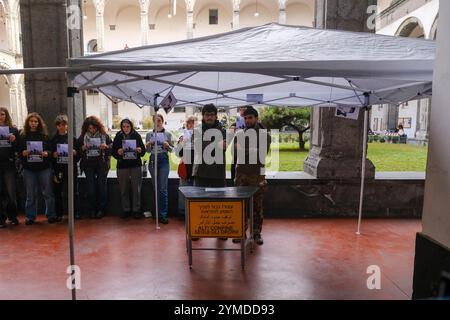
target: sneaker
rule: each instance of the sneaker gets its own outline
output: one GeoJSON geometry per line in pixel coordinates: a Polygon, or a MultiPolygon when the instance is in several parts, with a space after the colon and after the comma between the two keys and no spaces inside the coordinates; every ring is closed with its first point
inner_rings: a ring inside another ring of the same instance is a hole
{"type": "Polygon", "coordinates": [[[167,218],[162,218],[160,221],[161,224],[163,224],[167,225],[169,222],[167,218]]]}
{"type": "Polygon", "coordinates": [[[34,222],[36,221],[32,220],[26,219],[25,224],[25,225],[30,226],[36,223],[34,222]]]}
{"type": "Polygon", "coordinates": [[[54,219],[56,219],[56,222],[62,222],[63,221],[63,217],[62,216],[58,216],[54,219]]]}
{"type": "Polygon", "coordinates": [[[10,222],[12,226],[16,226],[20,224],[19,220],[16,218],[12,218],[10,221],[10,222]]]}
{"type": "Polygon", "coordinates": [[[51,217],[53,218],[48,218],[48,223],[50,224],[54,224],[58,222],[57,217],[51,217]]]}
{"type": "Polygon", "coordinates": [[[265,243],[264,242],[260,234],[256,234],[254,237],[254,240],[257,245],[261,246],[265,243]]]}
{"type": "Polygon", "coordinates": [[[102,219],[104,217],[104,213],[102,211],[98,211],[95,217],[95,219],[102,219]]]}

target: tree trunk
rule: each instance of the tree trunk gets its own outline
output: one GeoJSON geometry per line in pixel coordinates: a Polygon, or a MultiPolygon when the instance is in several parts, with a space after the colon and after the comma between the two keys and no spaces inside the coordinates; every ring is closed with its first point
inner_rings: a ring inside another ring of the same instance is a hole
{"type": "Polygon", "coordinates": [[[302,131],[298,131],[299,137],[299,148],[302,152],[303,151],[305,150],[305,146],[306,142],[304,140],[303,136],[304,132],[302,131]]]}

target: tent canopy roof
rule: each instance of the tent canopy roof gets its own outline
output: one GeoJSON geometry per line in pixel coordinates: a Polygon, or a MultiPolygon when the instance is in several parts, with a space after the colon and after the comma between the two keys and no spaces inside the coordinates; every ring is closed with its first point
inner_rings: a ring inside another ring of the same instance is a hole
{"type": "Polygon", "coordinates": [[[120,101],[129,101],[140,105],[153,105],[157,96],[158,104],[171,90],[178,101],[178,106],[198,105],[213,103],[223,106],[230,106],[254,103],[282,106],[299,106],[362,105],[364,92],[370,93],[370,104],[398,103],[431,95],[434,59],[436,46],[434,41],[386,36],[373,34],[319,29],[270,24],[258,27],[242,29],[224,34],[165,44],[148,46],[83,57],[69,60],[69,65],[82,71],[74,75],[74,83],[82,89],[95,89],[120,101]]]}

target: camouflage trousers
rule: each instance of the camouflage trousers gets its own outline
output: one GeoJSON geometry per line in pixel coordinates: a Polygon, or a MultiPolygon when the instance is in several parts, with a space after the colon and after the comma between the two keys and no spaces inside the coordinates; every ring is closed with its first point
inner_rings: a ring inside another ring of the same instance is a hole
{"type": "MultiPolygon", "coordinates": [[[[235,186],[247,186],[260,187],[253,197],[253,227],[254,235],[258,235],[261,234],[263,221],[264,218],[263,213],[263,197],[265,192],[267,188],[267,182],[265,176],[257,175],[240,174],[238,173],[235,179],[235,186]]],[[[247,218],[245,221],[245,229],[249,228],[248,227],[247,218]]]]}

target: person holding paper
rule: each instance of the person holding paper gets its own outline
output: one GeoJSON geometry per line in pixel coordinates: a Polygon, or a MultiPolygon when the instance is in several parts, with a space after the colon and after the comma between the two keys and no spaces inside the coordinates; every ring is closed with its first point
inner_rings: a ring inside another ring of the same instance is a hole
{"type": "Polygon", "coordinates": [[[125,218],[132,216],[137,219],[142,218],[141,203],[142,171],[142,162],[141,158],[146,154],[145,146],[139,133],[135,130],[132,122],[127,119],[123,119],[120,124],[121,131],[117,133],[114,140],[112,150],[112,155],[117,161],[117,175],[121,194],[122,206],[122,211],[121,218],[125,218]],[[132,203],[130,203],[130,196],[132,196],[132,203]]]}
{"type": "Polygon", "coordinates": [[[8,109],[1,107],[0,110],[0,127],[4,133],[2,136],[2,141],[0,144],[0,204],[7,203],[6,209],[2,204],[0,207],[0,228],[6,227],[6,220],[8,219],[11,224],[15,226],[19,224],[17,217],[16,177],[15,153],[19,136],[19,133],[17,129],[13,124],[8,109]]]}
{"type": "MultiPolygon", "coordinates": [[[[239,109],[239,114],[236,119],[236,122],[231,125],[230,130],[231,130],[235,133],[241,130],[245,129],[245,121],[244,114],[247,108],[253,106],[241,106],[239,109]]],[[[231,179],[234,184],[234,180],[236,175],[236,168],[237,156],[233,149],[232,148],[233,154],[233,161],[231,165],[231,179]]]]}
{"type": "MultiPolygon", "coordinates": [[[[179,139],[178,143],[174,150],[176,156],[182,158],[179,165],[178,172],[180,178],[179,183],[179,187],[186,186],[193,186],[194,180],[192,174],[194,155],[193,141],[192,140],[193,131],[197,124],[197,119],[195,116],[191,116],[186,120],[185,129],[181,132],[183,132],[179,139]]],[[[178,207],[179,215],[184,216],[185,214],[185,199],[182,193],[179,191],[178,202],[178,207]]]]}
{"type": "Polygon", "coordinates": [[[155,161],[157,161],[157,177],[159,200],[159,215],[161,218],[161,224],[168,224],[168,180],[170,169],[169,152],[172,152],[173,146],[171,133],[170,133],[164,129],[164,119],[162,115],[158,113],[157,117],[156,130],[156,137],[154,132],[149,132],[146,136],[146,145],[147,151],[151,154],[149,166],[149,170],[153,180],[154,180],[155,170],[155,161]],[[155,155],[155,148],[157,148],[157,159],[155,155]]]}
{"type": "Polygon", "coordinates": [[[112,141],[106,131],[105,127],[99,118],[91,116],[84,120],[81,134],[78,140],[78,144],[81,149],[81,170],[85,173],[86,177],[87,188],[89,207],[90,211],[89,216],[92,219],[101,219],[105,214],[107,206],[107,178],[110,167],[111,147],[112,141]]]}
{"type": "Polygon", "coordinates": [[[34,225],[37,215],[37,200],[36,202],[37,189],[42,192],[45,202],[46,209],[45,213],[49,223],[52,224],[57,222],[55,207],[55,200],[53,191],[52,178],[51,146],[49,138],[46,124],[38,113],[31,113],[26,118],[23,129],[20,134],[18,149],[23,167],[23,176],[26,189],[26,197],[25,212],[26,216],[25,225],[34,225]]]}
{"type": "MultiPolygon", "coordinates": [[[[68,117],[65,115],[58,115],[55,120],[55,124],[57,132],[51,141],[54,176],[53,181],[54,185],[55,203],[56,212],[58,221],[62,221],[64,213],[67,213],[68,207],[67,198],[68,200],[68,117]]],[[[75,200],[74,202],[75,206],[74,215],[76,219],[80,219],[82,215],[77,211],[78,203],[77,199],[78,193],[78,173],[77,164],[79,160],[79,154],[78,141],[74,137],[73,141],[74,149],[73,151],[74,155],[74,196],[75,200]]]]}
{"type": "Polygon", "coordinates": [[[194,186],[209,188],[218,188],[226,186],[225,174],[226,168],[226,161],[225,152],[227,148],[226,139],[226,134],[225,130],[217,119],[218,109],[212,104],[204,106],[202,110],[202,124],[194,130],[194,149],[195,157],[201,161],[194,160],[193,170],[194,182],[194,186]],[[216,150],[220,150],[220,154],[216,154],[216,150]],[[210,134],[210,139],[205,137],[210,134]]]}

